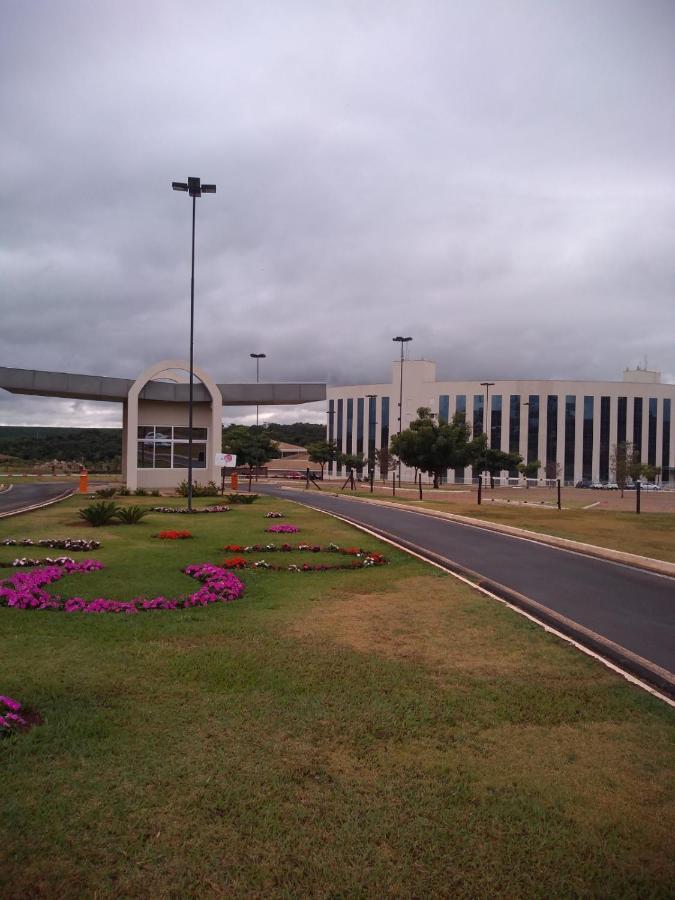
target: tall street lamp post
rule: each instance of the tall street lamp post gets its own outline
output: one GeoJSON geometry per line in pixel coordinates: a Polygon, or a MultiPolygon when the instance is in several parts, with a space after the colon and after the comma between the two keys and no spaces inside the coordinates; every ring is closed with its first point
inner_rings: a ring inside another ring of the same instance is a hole
{"type": "MultiPolygon", "coordinates": [[[[408,342],[412,341],[412,337],[395,336],[392,340],[400,343],[400,386],[399,409],[399,424],[398,433],[400,436],[402,429],[402,399],[403,377],[404,349],[404,344],[408,342]]],[[[401,485],[401,462],[399,457],[399,485],[401,485]]]]}
{"type": "Polygon", "coordinates": [[[172,190],[187,192],[192,199],[192,227],[191,260],[190,323],[189,374],[188,438],[188,475],[187,504],[188,512],[192,512],[193,448],[193,400],[194,366],[193,354],[194,338],[194,282],[196,198],[201,197],[203,193],[216,193],[216,184],[201,184],[199,177],[189,177],[187,183],[179,182],[172,182],[172,190]]]}
{"type": "MultiPolygon", "coordinates": [[[[250,357],[256,360],[256,384],[260,383],[259,382],[259,362],[261,358],[266,358],[266,353],[250,353],[250,357]]],[[[256,403],[256,426],[260,425],[259,424],[259,407],[256,403]]]]}

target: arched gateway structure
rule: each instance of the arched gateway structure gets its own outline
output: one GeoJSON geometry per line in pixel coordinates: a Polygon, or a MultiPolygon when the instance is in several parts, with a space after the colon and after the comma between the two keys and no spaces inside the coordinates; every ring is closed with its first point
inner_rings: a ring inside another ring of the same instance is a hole
{"type": "MultiPolygon", "coordinates": [[[[148,368],[136,380],[0,367],[0,388],[16,394],[123,403],[123,435],[122,468],[128,488],[172,488],[187,478],[188,448],[188,364],[180,360],[164,360],[148,368]]],[[[201,368],[194,368],[195,380],[193,391],[193,478],[197,481],[217,480],[221,471],[214,456],[221,451],[222,406],[293,405],[326,400],[326,385],[319,383],[283,383],[217,384],[201,368]]]]}

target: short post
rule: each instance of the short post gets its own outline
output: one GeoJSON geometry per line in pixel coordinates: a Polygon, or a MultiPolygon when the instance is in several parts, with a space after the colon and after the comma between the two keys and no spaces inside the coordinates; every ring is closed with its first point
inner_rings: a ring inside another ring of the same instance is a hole
{"type": "Polygon", "coordinates": [[[306,491],[309,487],[310,477],[310,470],[308,466],[306,469],[306,482],[305,487],[306,491]]]}
{"type": "Polygon", "coordinates": [[[640,514],[641,508],[641,482],[638,480],[636,483],[636,514],[640,514]]]}
{"type": "Polygon", "coordinates": [[[252,489],[252,472],[253,471],[249,470],[248,481],[248,492],[250,493],[252,489]]]}
{"type": "Polygon", "coordinates": [[[395,498],[396,494],[396,475],[395,468],[392,472],[392,494],[395,498]]]}
{"type": "Polygon", "coordinates": [[[558,510],[561,510],[561,480],[557,478],[557,506],[558,510]]]}
{"type": "Polygon", "coordinates": [[[419,499],[421,500],[423,499],[422,486],[422,473],[420,470],[419,475],[418,485],[419,487],[419,499]]]}
{"type": "Polygon", "coordinates": [[[478,475],[478,484],[477,501],[478,505],[482,505],[482,480],[480,472],[478,475]]]}
{"type": "Polygon", "coordinates": [[[372,467],[370,473],[370,494],[374,493],[374,467],[372,467]]]}
{"type": "Polygon", "coordinates": [[[356,490],[355,485],[355,480],[353,468],[350,472],[350,478],[351,490],[354,491],[356,490]]]}

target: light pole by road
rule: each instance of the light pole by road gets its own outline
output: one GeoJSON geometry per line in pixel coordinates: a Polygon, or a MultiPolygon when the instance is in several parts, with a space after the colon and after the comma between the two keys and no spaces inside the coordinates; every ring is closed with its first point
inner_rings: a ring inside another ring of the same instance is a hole
{"type": "MultiPolygon", "coordinates": [[[[403,378],[404,348],[405,343],[412,341],[412,337],[395,336],[392,340],[400,343],[400,386],[399,409],[399,424],[398,433],[400,436],[402,429],[402,400],[403,378]]],[[[399,487],[401,484],[401,462],[399,458],[399,487]]]]}
{"type": "MultiPolygon", "coordinates": [[[[250,357],[256,360],[256,383],[259,384],[259,362],[261,358],[266,358],[266,353],[250,353],[250,357]]],[[[260,425],[259,424],[259,407],[256,403],[256,426],[260,425]]]]}
{"type": "Polygon", "coordinates": [[[194,341],[194,278],[196,198],[201,197],[203,193],[216,193],[216,184],[201,184],[199,177],[189,177],[187,183],[181,182],[172,182],[172,190],[177,191],[188,192],[192,200],[192,230],[191,253],[190,324],[189,375],[188,435],[188,469],[187,504],[188,512],[192,512],[193,438],[193,399],[194,365],[193,353],[194,341]]]}

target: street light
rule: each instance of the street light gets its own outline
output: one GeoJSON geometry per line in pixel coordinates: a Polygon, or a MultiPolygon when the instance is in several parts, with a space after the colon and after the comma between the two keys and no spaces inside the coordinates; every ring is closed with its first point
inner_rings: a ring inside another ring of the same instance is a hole
{"type": "MultiPolygon", "coordinates": [[[[402,429],[402,399],[403,377],[404,347],[405,343],[412,341],[412,337],[395,336],[392,340],[400,343],[400,387],[399,410],[399,426],[398,433],[400,436],[402,429]]],[[[399,457],[399,487],[401,484],[401,462],[399,457]]]]}
{"type": "MultiPolygon", "coordinates": [[[[266,354],[262,353],[250,353],[250,357],[256,360],[256,383],[259,384],[259,359],[266,358],[266,354]]],[[[256,427],[259,423],[259,407],[256,403],[256,427]]]]}
{"type": "Polygon", "coordinates": [[[216,193],[216,184],[201,184],[199,177],[189,177],[187,183],[179,182],[172,182],[172,188],[176,191],[188,192],[192,200],[192,227],[191,260],[190,323],[189,381],[188,441],[188,473],[187,504],[188,512],[192,512],[192,484],[193,462],[192,454],[193,444],[193,394],[194,372],[193,354],[194,336],[194,273],[195,251],[195,228],[196,198],[201,197],[203,193],[216,193]]]}

